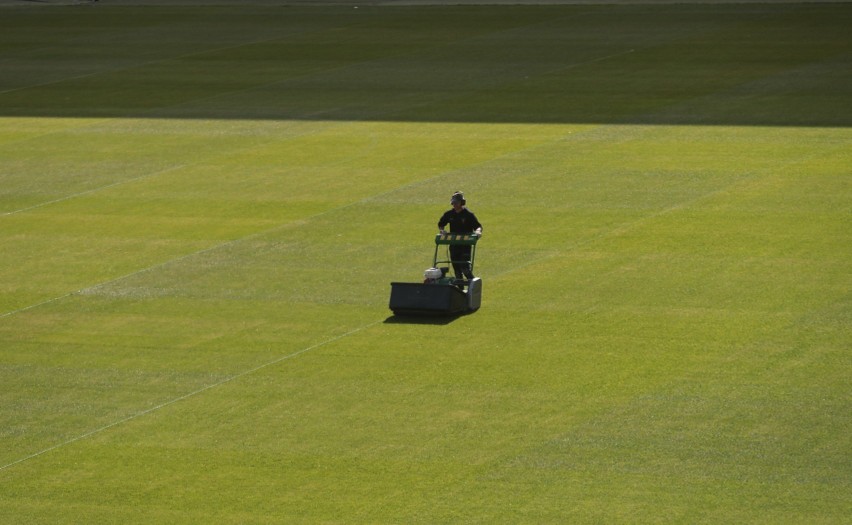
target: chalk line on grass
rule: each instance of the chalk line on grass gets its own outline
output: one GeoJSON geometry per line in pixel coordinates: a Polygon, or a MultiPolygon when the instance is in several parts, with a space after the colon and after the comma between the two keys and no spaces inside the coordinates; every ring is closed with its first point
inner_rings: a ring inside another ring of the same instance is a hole
{"type": "MultiPolygon", "coordinates": [[[[171,259],[110,279],[30,305],[6,312],[0,314],[0,319],[45,305],[76,295],[82,295],[113,283],[185,260],[189,258],[251,240],[273,232],[297,225],[324,215],[346,209],[400,189],[396,188],[365,197],[359,200],[318,212],[309,216],[288,221],[254,233],[227,241],[171,259]]],[[[70,199],[84,194],[98,191],[109,187],[171,171],[167,169],[160,172],[148,174],[126,181],[116,183],[59,199],[54,202],[70,199]]],[[[35,208],[51,204],[46,202],[31,207],[35,208]]],[[[342,159],[335,164],[345,163],[349,159],[342,159]]],[[[362,156],[366,153],[360,153],[358,157],[362,156]]],[[[177,169],[185,165],[172,168],[177,169]]]]}
{"type": "Polygon", "coordinates": [[[154,412],[201,394],[207,391],[221,386],[282,362],[296,357],[321,347],[334,343],[378,324],[384,320],[377,320],[358,327],[345,333],[285,355],[279,357],[255,367],[228,377],[220,381],[213,383],[181,396],[177,397],[145,410],[136,413],[62,442],[29,455],[4,465],[0,466],[1,471],[69,445],[154,412]]]}
{"type": "Polygon", "coordinates": [[[122,185],[171,172],[186,167],[182,164],[168,167],[158,171],[148,173],[131,178],[115,182],[55,199],[49,201],[45,201],[31,206],[6,212],[0,213],[0,217],[3,217],[15,214],[29,211],[43,207],[101,191],[114,187],[122,185]]]}
{"type": "Polygon", "coordinates": [[[52,303],[79,293],[79,290],[74,292],[70,292],[60,296],[56,297],[37,303],[13,310],[0,314],[0,319],[20,313],[45,305],[52,303]]]}
{"type": "MultiPolygon", "coordinates": [[[[293,225],[293,221],[243,237],[235,239],[193,252],[147,267],[86,287],[34,304],[0,314],[0,319],[20,313],[42,306],[47,305],[66,298],[77,295],[83,295],[98,289],[98,288],[160,268],[200,255],[223,248],[264,235],[278,229],[293,225]]],[[[314,216],[302,219],[299,219],[296,223],[310,219],[316,216],[314,216]]],[[[317,214],[320,215],[336,210],[338,208],[317,214]]]]}

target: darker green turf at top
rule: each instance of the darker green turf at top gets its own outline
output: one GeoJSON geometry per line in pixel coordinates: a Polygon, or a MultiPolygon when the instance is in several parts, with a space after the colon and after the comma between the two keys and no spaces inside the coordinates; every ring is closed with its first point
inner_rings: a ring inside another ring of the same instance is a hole
{"type": "Polygon", "coordinates": [[[852,124],[852,115],[845,98],[852,86],[848,29],[852,24],[852,7],[843,4],[741,5],[543,6],[298,7],[278,6],[164,7],[102,6],[5,9],[0,20],[0,115],[371,120],[482,122],[562,122],[843,126],[852,124]]]}

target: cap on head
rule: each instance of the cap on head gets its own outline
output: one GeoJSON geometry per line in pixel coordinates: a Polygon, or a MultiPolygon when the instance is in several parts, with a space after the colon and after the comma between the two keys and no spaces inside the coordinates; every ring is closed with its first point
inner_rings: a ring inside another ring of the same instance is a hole
{"type": "Polygon", "coordinates": [[[458,191],[457,191],[452,195],[451,200],[451,204],[455,204],[457,202],[462,203],[460,204],[465,205],[466,201],[462,192],[458,191]]]}

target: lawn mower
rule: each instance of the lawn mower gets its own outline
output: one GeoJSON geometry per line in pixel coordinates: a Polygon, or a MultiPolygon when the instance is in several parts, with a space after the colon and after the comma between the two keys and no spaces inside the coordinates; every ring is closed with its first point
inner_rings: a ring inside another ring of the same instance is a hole
{"type": "Polygon", "coordinates": [[[458,245],[470,246],[470,269],[473,273],[476,245],[481,236],[474,234],[464,234],[441,232],[436,235],[433,265],[425,271],[423,283],[410,283],[392,282],[389,307],[395,315],[458,315],[475,311],[479,308],[481,303],[482,283],[481,278],[461,279],[447,276],[452,264],[463,264],[469,262],[449,260],[439,260],[439,250],[443,247],[458,245]]]}

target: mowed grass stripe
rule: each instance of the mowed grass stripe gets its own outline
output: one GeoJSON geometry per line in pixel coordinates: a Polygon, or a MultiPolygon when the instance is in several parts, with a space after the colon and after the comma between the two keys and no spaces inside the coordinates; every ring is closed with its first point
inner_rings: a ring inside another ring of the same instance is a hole
{"type": "MultiPolygon", "coordinates": [[[[489,160],[491,149],[472,157],[464,146],[476,140],[479,149],[490,142],[493,148],[509,148],[509,152],[538,147],[539,141],[558,137],[559,130],[527,136],[516,136],[510,132],[466,138],[464,128],[459,134],[449,127],[444,130],[457,137],[454,157],[449,148],[442,148],[443,158],[426,161],[428,150],[421,152],[422,163],[418,170],[407,173],[398,169],[389,153],[398,149],[399,145],[391,144],[378,151],[374,144],[387,134],[377,124],[378,136],[366,131],[359,139],[350,139],[343,123],[313,125],[302,135],[285,136],[282,143],[276,136],[249,139],[246,148],[193,159],[195,165],[135,180],[129,187],[112,187],[103,195],[85,194],[76,202],[61,202],[51,210],[34,210],[28,217],[5,218],[13,235],[15,223],[27,226],[20,232],[32,236],[43,234],[46,241],[62,236],[72,243],[76,237],[88,244],[93,226],[105,240],[126,243],[122,238],[137,238],[142,245],[157,246],[163,237],[190,240],[205,226],[221,229],[213,235],[226,242],[210,243],[193,238],[197,251],[176,254],[179,260],[284,228],[305,224],[317,216],[354,205],[346,193],[357,183],[356,195],[364,195],[363,200],[375,199],[400,188],[386,189],[387,182],[396,181],[406,186],[423,184],[454,176],[461,169],[471,169],[479,159],[489,160]],[[345,177],[345,171],[364,173],[376,171],[376,181],[345,177]],[[324,141],[328,141],[318,159],[304,157],[302,152],[313,151],[324,141]],[[64,217],[65,223],[58,227],[54,217],[64,217]],[[291,161],[282,165],[279,159],[288,154],[291,161]],[[231,198],[241,192],[252,192],[240,199],[231,198]],[[214,177],[220,182],[209,186],[214,177]],[[383,160],[376,164],[376,154],[383,160]],[[425,180],[411,179],[425,175],[425,180]]],[[[53,251],[55,244],[44,244],[42,256],[19,251],[19,271],[29,275],[42,264],[62,264],[53,251]]],[[[173,258],[140,268],[134,252],[129,252],[128,271],[124,276],[109,276],[102,284],[168,264],[173,258]]],[[[423,133],[409,133],[407,126],[391,126],[400,130],[399,142],[405,149],[426,144],[423,133]]],[[[77,293],[100,285],[91,281],[69,293],[77,293]]],[[[17,280],[17,286],[27,286],[27,280],[17,280]]],[[[176,247],[186,249],[187,243],[176,243],[176,247]]],[[[71,256],[79,258],[81,252],[71,252],[71,256]]],[[[91,256],[100,257],[99,252],[91,252],[91,256]]]]}

